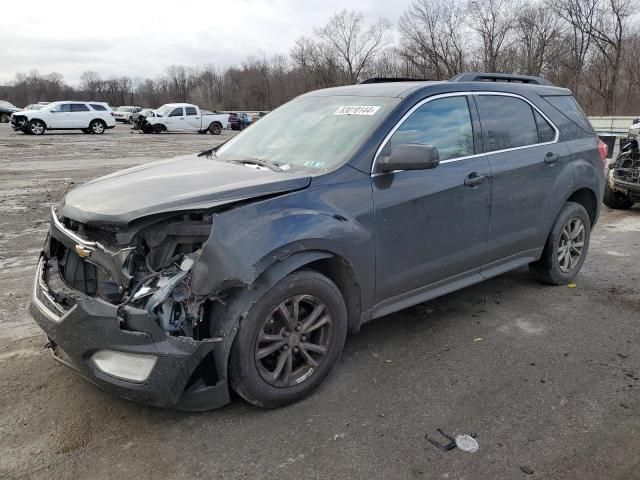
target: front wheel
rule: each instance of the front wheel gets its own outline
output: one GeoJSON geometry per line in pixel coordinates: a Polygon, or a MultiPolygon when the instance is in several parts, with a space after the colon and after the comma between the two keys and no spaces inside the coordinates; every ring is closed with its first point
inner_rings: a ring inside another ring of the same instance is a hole
{"type": "Polygon", "coordinates": [[[295,402],[307,396],[322,382],[338,359],[346,338],[347,316],[344,300],[336,285],[328,278],[314,271],[304,270],[290,274],[280,281],[252,306],[248,314],[242,321],[231,351],[229,367],[229,379],[233,390],[250,403],[264,408],[275,408],[295,402]]]}
{"type": "Polygon", "coordinates": [[[620,192],[615,191],[611,189],[609,183],[608,178],[605,187],[603,199],[603,203],[608,207],[614,209],[623,210],[627,210],[633,206],[633,202],[627,196],[620,192]]]}
{"type": "Polygon", "coordinates": [[[38,120],[32,120],[29,122],[28,129],[29,133],[35,135],[43,135],[46,129],[45,125],[42,121],[38,120]]]}
{"type": "Polygon", "coordinates": [[[578,274],[585,260],[589,247],[591,223],[587,212],[583,206],[574,202],[566,202],[556,220],[550,232],[541,257],[537,262],[530,264],[530,270],[541,281],[555,285],[564,285],[571,282],[578,274]]]}

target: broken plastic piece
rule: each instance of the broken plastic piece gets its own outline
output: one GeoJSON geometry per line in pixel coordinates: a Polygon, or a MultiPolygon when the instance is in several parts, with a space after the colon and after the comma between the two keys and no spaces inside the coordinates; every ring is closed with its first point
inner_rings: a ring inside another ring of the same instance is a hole
{"type": "Polygon", "coordinates": [[[449,443],[443,444],[436,441],[429,437],[427,437],[430,443],[431,443],[438,448],[444,451],[449,451],[456,448],[456,443],[455,439],[451,436],[445,433],[439,428],[436,430],[442,435],[449,440],[449,443]]]}

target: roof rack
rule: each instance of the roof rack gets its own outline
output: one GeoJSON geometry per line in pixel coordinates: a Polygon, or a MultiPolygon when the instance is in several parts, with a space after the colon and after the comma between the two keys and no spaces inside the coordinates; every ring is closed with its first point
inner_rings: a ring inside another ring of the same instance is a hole
{"type": "Polygon", "coordinates": [[[535,85],[544,85],[551,86],[554,84],[543,78],[535,76],[517,75],[513,74],[491,73],[469,72],[458,74],[449,80],[453,82],[474,82],[478,81],[493,82],[500,82],[519,83],[535,85]]]}
{"type": "Polygon", "coordinates": [[[427,81],[431,80],[427,79],[405,78],[397,77],[373,77],[359,82],[359,84],[366,84],[383,83],[404,82],[427,81]]]}

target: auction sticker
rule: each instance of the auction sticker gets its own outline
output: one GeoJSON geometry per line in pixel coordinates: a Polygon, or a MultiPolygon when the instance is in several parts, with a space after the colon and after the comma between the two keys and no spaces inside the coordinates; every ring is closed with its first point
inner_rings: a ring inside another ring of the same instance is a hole
{"type": "Polygon", "coordinates": [[[335,111],[334,115],[353,115],[372,116],[382,107],[378,106],[341,106],[335,111]]]}

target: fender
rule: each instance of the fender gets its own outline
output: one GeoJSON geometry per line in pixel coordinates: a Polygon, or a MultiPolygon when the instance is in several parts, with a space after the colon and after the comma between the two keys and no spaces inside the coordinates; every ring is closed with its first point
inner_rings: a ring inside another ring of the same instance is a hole
{"type": "Polygon", "coordinates": [[[314,261],[331,257],[331,253],[319,251],[308,251],[294,254],[283,261],[272,266],[257,279],[250,289],[239,289],[228,298],[214,304],[209,313],[209,322],[211,335],[215,338],[224,338],[224,348],[214,350],[214,361],[219,373],[226,376],[228,360],[232,346],[240,324],[257,300],[267,292],[280,280],[301,267],[314,261]]]}
{"type": "Polygon", "coordinates": [[[255,212],[264,208],[256,206],[249,206],[221,214],[214,215],[212,234],[204,245],[203,250],[194,268],[192,276],[192,292],[197,295],[212,295],[232,287],[246,287],[252,285],[260,275],[273,265],[294,255],[309,252],[327,252],[327,256],[338,255],[348,261],[358,274],[360,262],[351,256],[345,245],[355,246],[369,240],[370,233],[343,218],[339,219],[332,215],[301,209],[269,209],[270,211],[255,212]],[[323,238],[322,234],[331,236],[323,238]]]}

